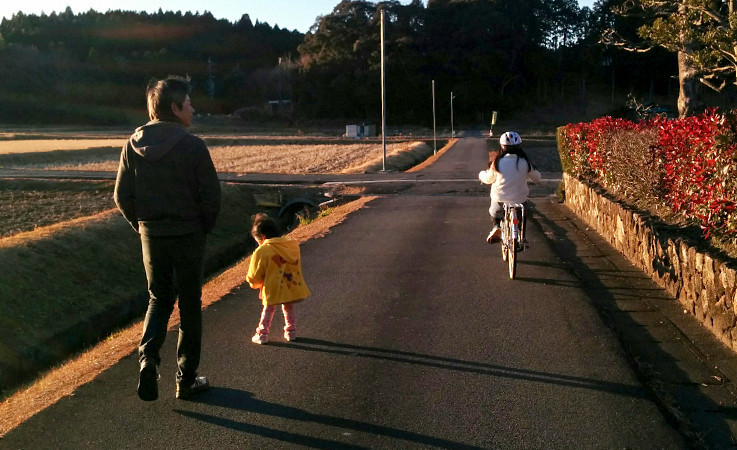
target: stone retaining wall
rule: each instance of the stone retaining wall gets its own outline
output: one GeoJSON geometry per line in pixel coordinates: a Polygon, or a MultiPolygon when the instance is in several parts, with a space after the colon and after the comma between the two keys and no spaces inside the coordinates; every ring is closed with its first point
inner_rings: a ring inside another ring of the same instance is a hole
{"type": "Polygon", "coordinates": [[[700,252],[680,239],[661,237],[642,216],[625,208],[622,204],[606,196],[575,178],[564,173],[566,205],[631,261],[635,265],[643,270],[665,290],[682,304],[685,312],[693,315],[720,340],[732,350],[737,352],[737,291],[734,286],[737,275],[733,262],[722,261],[700,252]]]}

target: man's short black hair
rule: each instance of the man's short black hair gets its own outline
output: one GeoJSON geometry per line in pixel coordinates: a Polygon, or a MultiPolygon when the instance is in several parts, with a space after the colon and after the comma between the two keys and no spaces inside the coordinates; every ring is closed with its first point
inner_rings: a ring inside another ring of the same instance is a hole
{"type": "Polygon", "coordinates": [[[184,102],[191,91],[190,77],[174,76],[171,75],[162,80],[151,79],[147,88],[147,103],[149,116],[150,120],[170,121],[179,122],[178,118],[172,111],[171,104],[174,103],[181,108],[184,102]]]}

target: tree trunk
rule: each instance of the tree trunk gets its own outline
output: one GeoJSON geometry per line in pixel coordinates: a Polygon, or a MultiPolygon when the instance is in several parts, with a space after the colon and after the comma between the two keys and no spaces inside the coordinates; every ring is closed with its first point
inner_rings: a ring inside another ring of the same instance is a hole
{"type": "MultiPolygon", "coordinates": [[[[689,116],[694,115],[702,112],[703,106],[701,99],[701,85],[697,78],[697,69],[688,61],[688,55],[694,51],[693,43],[686,39],[685,32],[681,32],[682,50],[678,52],[679,88],[679,96],[677,104],[680,119],[689,116]]],[[[685,17],[686,13],[684,4],[680,3],[678,12],[685,17]]]]}
{"type": "Polygon", "coordinates": [[[679,86],[678,109],[679,117],[682,118],[700,113],[702,108],[701,95],[701,85],[696,76],[696,69],[687,61],[687,54],[679,50],[678,55],[679,81],[679,86]]]}
{"type": "MultiPolygon", "coordinates": [[[[737,0],[727,0],[728,6],[729,17],[731,17],[731,15],[737,11],[737,0]]],[[[737,85],[737,64],[732,64],[734,65],[735,75],[735,80],[734,84],[737,85]]],[[[736,56],[737,54],[737,43],[733,47],[733,51],[736,56]]]]}

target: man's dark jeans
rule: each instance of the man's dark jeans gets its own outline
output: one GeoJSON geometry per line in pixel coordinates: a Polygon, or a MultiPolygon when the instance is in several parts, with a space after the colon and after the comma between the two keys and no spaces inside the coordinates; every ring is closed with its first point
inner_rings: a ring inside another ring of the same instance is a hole
{"type": "Polygon", "coordinates": [[[177,347],[178,364],[177,381],[191,382],[195,379],[200,360],[202,329],[201,292],[206,235],[202,233],[195,233],[182,236],[141,236],[143,262],[148,282],[149,302],[139,349],[139,362],[160,365],[160,350],[165,340],[168,322],[178,295],[179,301],[180,320],[179,337],[177,347]]]}

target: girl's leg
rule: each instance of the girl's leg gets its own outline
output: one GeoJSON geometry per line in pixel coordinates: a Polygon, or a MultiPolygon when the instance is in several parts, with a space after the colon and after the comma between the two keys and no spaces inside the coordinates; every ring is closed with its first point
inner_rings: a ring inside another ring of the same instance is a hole
{"type": "Polygon", "coordinates": [[[283,311],[285,324],[284,329],[284,336],[286,340],[290,341],[296,339],[296,322],[295,305],[292,303],[282,304],[282,309],[283,311]]]}
{"type": "Polygon", "coordinates": [[[489,212],[493,226],[499,226],[503,215],[503,203],[492,201],[489,210],[489,212]]]}
{"type": "Polygon", "coordinates": [[[261,317],[259,325],[256,330],[256,335],[263,335],[268,336],[270,329],[274,313],[276,309],[276,305],[265,305],[263,308],[261,317]]]}
{"type": "Polygon", "coordinates": [[[492,200],[490,205],[489,212],[492,221],[493,227],[488,236],[486,240],[490,244],[498,241],[501,233],[500,228],[500,222],[501,220],[500,213],[503,214],[503,204],[492,200]]]}

